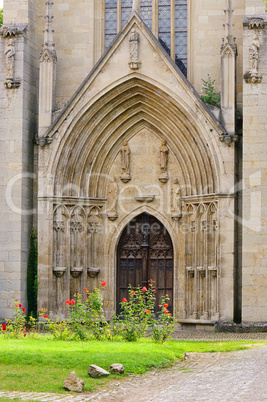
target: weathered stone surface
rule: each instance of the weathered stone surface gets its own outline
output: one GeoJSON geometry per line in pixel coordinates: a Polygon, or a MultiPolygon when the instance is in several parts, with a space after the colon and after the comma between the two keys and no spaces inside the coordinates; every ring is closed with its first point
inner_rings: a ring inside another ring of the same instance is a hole
{"type": "Polygon", "coordinates": [[[107,375],[111,374],[102,368],[96,365],[90,365],[87,372],[89,376],[93,377],[93,378],[105,376],[109,376],[107,375]]]}
{"type": "Polygon", "coordinates": [[[123,365],[118,363],[115,363],[111,365],[110,366],[109,370],[111,374],[123,374],[125,370],[124,366],[123,365]]]}
{"type": "Polygon", "coordinates": [[[80,379],[76,376],[75,371],[74,371],[70,373],[70,374],[65,380],[63,386],[64,389],[75,392],[82,392],[84,388],[84,381],[80,379]]]}

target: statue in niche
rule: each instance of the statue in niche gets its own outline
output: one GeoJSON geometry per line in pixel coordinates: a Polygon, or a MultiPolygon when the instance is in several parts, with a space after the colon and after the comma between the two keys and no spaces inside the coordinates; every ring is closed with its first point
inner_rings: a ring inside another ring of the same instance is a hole
{"type": "Polygon", "coordinates": [[[164,183],[165,183],[169,180],[168,171],[167,173],[168,157],[169,151],[165,140],[162,140],[161,146],[160,149],[160,173],[159,180],[164,183]]]}
{"type": "Polygon", "coordinates": [[[174,220],[178,220],[182,217],[181,198],[181,190],[180,185],[178,179],[175,179],[171,190],[171,209],[172,215],[171,215],[174,220]]]}
{"type": "Polygon", "coordinates": [[[14,72],[15,56],[15,52],[14,39],[9,39],[6,46],[4,53],[5,53],[6,61],[6,71],[7,79],[13,80],[14,78],[14,72]]]}
{"type": "Polygon", "coordinates": [[[256,34],[258,33],[254,33],[252,44],[250,48],[250,70],[252,73],[256,73],[258,72],[259,56],[259,51],[260,45],[259,36],[256,34]]]}
{"type": "Polygon", "coordinates": [[[259,54],[260,44],[259,37],[260,33],[257,33],[255,30],[253,37],[252,43],[250,48],[249,49],[249,71],[244,74],[244,78],[247,83],[260,83],[262,80],[262,76],[259,72],[259,54]]]}
{"type": "Polygon", "coordinates": [[[139,52],[140,34],[135,30],[137,29],[133,28],[129,37],[129,43],[130,57],[130,61],[129,65],[131,69],[140,69],[138,68],[142,65],[141,64],[139,60],[139,52]]]}
{"type": "Polygon", "coordinates": [[[109,183],[108,185],[107,192],[108,211],[108,213],[107,215],[109,219],[113,221],[117,219],[118,215],[117,213],[118,195],[119,193],[118,189],[118,185],[116,181],[116,177],[113,177],[109,183]]]}
{"type": "Polygon", "coordinates": [[[122,174],[120,177],[123,182],[126,183],[131,180],[130,171],[130,156],[131,152],[127,141],[125,140],[124,139],[122,148],[120,152],[121,152],[121,162],[122,174]]]}

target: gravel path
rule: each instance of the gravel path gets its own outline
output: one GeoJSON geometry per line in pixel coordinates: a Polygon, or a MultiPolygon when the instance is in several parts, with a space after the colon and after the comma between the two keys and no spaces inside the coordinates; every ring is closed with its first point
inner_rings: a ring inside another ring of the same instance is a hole
{"type": "Polygon", "coordinates": [[[63,395],[42,393],[0,392],[0,402],[2,397],[11,399],[20,398],[24,401],[51,401],[66,402],[70,401],[133,402],[165,402],[210,401],[214,402],[225,401],[267,401],[267,346],[260,346],[247,350],[225,353],[201,354],[188,354],[185,361],[181,362],[170,369],[156,370],[141,376],[130,376],[119,382],[112,382],[103,390],[92,393],[85,393],[77,395],[68,394],[63,395]]]}

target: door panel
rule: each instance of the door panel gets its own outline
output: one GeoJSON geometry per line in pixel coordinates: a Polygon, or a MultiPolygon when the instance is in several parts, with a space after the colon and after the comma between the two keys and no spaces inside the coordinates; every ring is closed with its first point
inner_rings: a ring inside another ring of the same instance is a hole
{"type": "Polygon", "coordinates": [[[130,283],[133,287],[140,286],[148,286],[150,280],[154,281],[157,290],[155,308],[157,312],[162,295],[168,294],[170,298],[169,309],[172,313],[173,276],[173,248],[171,239],[165,227],[153,216],[146,214],[142,214],[130,222],[124,230],[119,243],[117,256],[118,260],[117,275],[117,312],[120,312],[120,303],[124,297],[128,297],[127,289],[130,283]]]}

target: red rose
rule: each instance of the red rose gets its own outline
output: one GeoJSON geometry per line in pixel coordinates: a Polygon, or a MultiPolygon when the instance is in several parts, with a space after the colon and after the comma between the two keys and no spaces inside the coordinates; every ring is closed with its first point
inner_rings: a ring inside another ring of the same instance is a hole
{"type": "Polygon", "coordinates": [[[170,318],[171,317],[171,313],[169,313],[170,318]]]}
{"type": "Polygon", "coordinates": [[[102,283],[102,287],[105,287],[106,285],[106,281],[103,280],[102,283]]]}
{"type": "Polygon", "coordinates": [[[146,286],[145,288],[144,286],[142,289],[143,292],[146,292],[147,290],[146,286]]]}
{"type": "Polygon", "coordinates": [[[71,305],[74,305],[75,304],[75,300],[73,298],[70,302],[71,305]]]}
{"type": "Polygon", "coordinates": [[[26,309],[23,307],[22,310],[24,313],[26,309]]]}
{"type": "Polygon", "coordinates": [[[44,318],[47,319],[48,319],[48,315],[44,315],[44,318]]]}
{"type": "Polygon", "coordinates": [[[26,333],[24,333],[24,337],[26,337],[26,333]]]}
{"type": "Polygon", "coordinates": [[[148,315],[149,313],[150,315],[151,311],[147,309],[148,310],[145,310],[148,315]]]}
{"type": "Polygon", "coordinates": [[[84,287],[84,291],[87,291],[89,289],[85,288],[84,287]]]}
{"type": "Polygon", "coordinates": [[[67,299],[65,302],[67,304],[71,303],[69,302],[71,301],[67,299]]]}
{"type": "Polygon", "coordinates": [[[165,314],[168,314],[169,312],[166,308],[164,311],[165,314]]]}
{"type": "Polygon", "coordinates": [[[132,291],[131,294],[134,295],[135,293],[135,291],[132,291]]]}
{"type": "Polygon", "coordinates": [[[6,331],[7,326],[6,326],[5,322],[2,326],[2,330],[5,331],[6,331]]]}
{"type": "Polygon", "coordinates": [[[164,308],[167,308],[168,306],[169,305],[165,303],[164,306],[164,308]]]}
{"type": "Polygon", "coordinates": [[[22,304],[20,302],[19,305],[20,309],[22,306],[22,304]]]}
{"type": "Polygon", "coordinates": [[[18,300],[19,299],[15,299],[16,303],[18,300]]]}
{"type": "Polygon", "coordinates": [[[127,299],[125,298],[123,298],[122,302],[126,303],[127,301],[127,299]]]}

